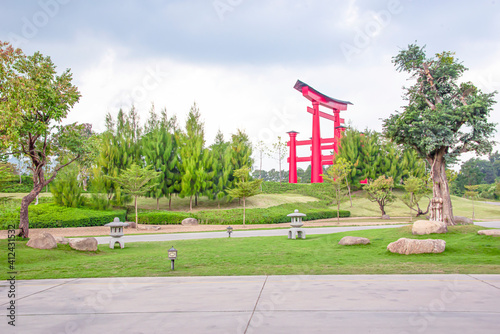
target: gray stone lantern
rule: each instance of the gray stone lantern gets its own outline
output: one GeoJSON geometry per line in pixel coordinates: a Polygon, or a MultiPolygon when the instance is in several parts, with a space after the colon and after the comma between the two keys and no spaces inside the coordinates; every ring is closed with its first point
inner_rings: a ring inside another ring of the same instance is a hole
{"type": "Polygon", "coordinates": [[[119,218],[115,217],[113,222],[104,225],[110,227],[110,234],[111,238],[109,244],[110,249],[114,249],[115,243],[116,245],[117,241],[121,248],[124,248],[124,241],[122,237],[123,237],[124,233],[124,227],[129,225],[128,223],[120,222],[119,218]]]}
{"type": "Polygon", "coordinates": [[[293,213],[286,215],[291,218],[291,228],[288,232],[288,238],[291,239],[295,239],[298,237],[302,239],[306,239],[306,234],[305,229],[302,228],[303,225],[302,218],[306,216],[306,214],[301,213],[296,209],[293,213]]]}
{"type": "Polygon", "coordinates": [[[230,226],[229,225],[226,229],[228,234],[229,239],[231,236],[232,231],[233,233],[233,228],[230,226]]]}

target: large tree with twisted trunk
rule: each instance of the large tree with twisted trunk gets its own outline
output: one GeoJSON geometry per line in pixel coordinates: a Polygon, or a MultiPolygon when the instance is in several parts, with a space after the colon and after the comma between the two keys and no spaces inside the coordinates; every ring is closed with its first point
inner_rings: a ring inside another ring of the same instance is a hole
{"type": "Polygon", "coordinates": [[[81,125],[73,124],[64,126],[60,124],[74,104],[78,102],[80,94],[76,86],[72,84],[72,76],[69,69],[58,75],[55,66],[49,57],[44,56],[38,52],[31,56],[27,56],[19,49],[15,49],[8,43],[0,42],[0,148],[10,154],[27,156],[31,163],[30,168],[33,174],[34,186],[30,193],[22,199],[20,214],[20,236],[28,238],[29,232],[29,221],[28,210],[29,206],[46,185],[53,181],[59,170],[78,159],[82,159],[89,152],[88,139],[91,135],[91,129],[89,125],[81,125]],[[67,162],[56,165],[49,174],[45,175],[44,167],[49,163],[49,157],[65,155],[65,159],[58,160],[67,162]]]}
{"type": "MultiPolygon", "coordinates": [[[[489,114],[495,102],[494,97],[495,93],[484,93],[471,82],[459,82],[460,78],[467,69],[464,65],[455,58],[454,53],[445,51],[437,54],[431,58],[426,57],[425,48],[411,43],[406,50],[401,50],[397,56],[393,57],[393,62],[399,72],[407,72],[415,82],[412,86],[404,89],[404,98],[408,101],[408,105],[403,107],[403,111],[397,112],[384,121],[384,131],[386,136],[397,143],[412,147],[429,163],[431,176],[433,183],[433,198],[442,203],[443,214],[442,219],[448,225],[454,225],[454,219],[446,172],[446,163],[460,154],[467,152],[474,152],[478,154],[490,153],[494,143],[492,136],[495,131],[495,124],[488,121],[489,114]]],[[[431,220],[439,220],[434,211],[431,214],[431,220]]]]}

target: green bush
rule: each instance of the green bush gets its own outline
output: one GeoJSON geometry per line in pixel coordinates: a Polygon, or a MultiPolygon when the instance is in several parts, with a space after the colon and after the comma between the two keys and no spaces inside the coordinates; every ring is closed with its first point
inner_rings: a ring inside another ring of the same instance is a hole
{"type": "Polygon", "coordinates": [[[140,212],[138,215],[138,222],[142,224],[164,225],[177,224],[181,224],[182,220],[193,216],[188,213],[182,212],[160,211],[155,211],[153,212],[140,212]]]}
{"type": "Polygon", "coordinates": [[[71,164],[60,171],[56,178],[50,185],[50,190],[54,198],[55,203],[61,206],[77,208],[83,205],[82,189],[78,181],[78,176],[79,172],[77,164],[71,164]]]}
{"type": "Polygon", "coordinates": [[[263,182],[262,187],[262,192],[266,194],[274,194],[291,193],[295,193],[307,196],[318,198],[322,200],[332,200],[332,186],[326,183],[321,183],[305,184],[299,183],[295,184],[274,182],[263,182]]]}
{"type": "Polygon", "coordinates": [[[116,216],[122,221],[126,221],[126,210],[100,211],[84,208],[72,208],[62,207],[55,204],[41,204],[34,206],[30,206],[30,228],[46,228],[69,227],[77,227],[100,226],[113,221],[116,216]]]}
{"type": "Polygon", "coordinates": [[[0,182],[0,192],[5,193],[26,193],[30,192],[33,188],[33,182],[32,177],[28,176],[22,176],[22,183],[20,184],[19,182],[19,178],[17,177],[14,179],[8,181],[2,182],[0,182]]]}
{"type": "MultiPolygon", "coordinates": [[[[246,210],[246,224],[269,224],[290,222],[290,218],[286,216],[298,209],[301,213],[305,213],[307,216],[303,218],[303,221],[331,218],[337,217],[337,211],[328,208],[326,202],[317,201],[319,202],[297,203],[290,203],[268,208],[254,208],[246,210]]],[[[194,214],[195,218],[208,224],[242,224],[243,209],[232,209],[228,210],[210,210],[200,211],[194,214]]],[[[340,210],[340,217],[349,217],[351,212],[340,210]]]]}

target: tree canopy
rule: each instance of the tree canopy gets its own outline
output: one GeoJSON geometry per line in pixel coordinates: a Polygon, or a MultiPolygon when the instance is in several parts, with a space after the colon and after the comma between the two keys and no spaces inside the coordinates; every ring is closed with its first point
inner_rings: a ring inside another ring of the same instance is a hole
{"type": "MultiPolygon", "coordinates": [[[[488,117],[495,102],[494,97],[495,93],[484,93],[471,82],[459,82],[460,78],[467,69],[455,56],[453,52],[445,51],[430,58],[426,57],[425,48],[414,44],[410,44],[408,48],[400,51],[392,60],[398,72],[407,72],[415,82],[411,87],[404,88],[404,98],[408,101],[408,105],[403,107],[402,111],[396,113],[384,120],[384,131],[386,136],[395,142],[415,149],[420,156],[426,159],[431,167],[431,177],[433,181],[433,198],[443,198],[443,219],[449,225],[454,224],[453,212],[445,170],[447,162],[465,152],[474,152],[478,154],[485,154],[491,151],[493,144],[492,135],[495,131],[495,124],[488,121],[488,117]]],[[[431,214],[431,221],[435,218],[431,214]]]]}
{"type": "Polygon", "coordinates": [[[64,126],[60,125],[61,121],[65,118],[70,110],[79,100],[80,94],[76,86],[72,85],[72,75],[69,68],[58,75],[56,71],[56,67],[49,57],[45,56],[38,52],[31,56],[26,55],[19,49],[14,49],[10,44],[0,41],[0,109],[2,116],[0,120],[0,148],[10,154],[27,156],[31,162],[30,168],[33,173],[34,186],[31,192],[23,198],[21,206],[20,221],[21,236],[28,237],[29,230],[28,207],[44,187],[50,183],[61,169],[87,154],[89,150],[87,141],[91,134],[91,125],[82,125],[72,124],[64,126]],[[64,155],[68,158],[65,163],[56,165],[49,174],[45,176],[45,169],[50,155],[56,156],[64,155]]]}

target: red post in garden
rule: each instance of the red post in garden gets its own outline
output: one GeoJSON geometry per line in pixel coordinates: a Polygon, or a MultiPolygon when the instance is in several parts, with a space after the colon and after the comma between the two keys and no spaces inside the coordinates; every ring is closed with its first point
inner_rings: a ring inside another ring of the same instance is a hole
{"type": "Polygon", "coordinates": [[[296,137],[298,133],[299,132],[291,131],[286,133],[290,134],[289,135],[290,139],[288,143],[286,144],[290,147],[289,162],[289,183],[297,183],[297,166],[296,141],[296,137]]]}
{"type": "Polygon", "coordinates": [[[297,162],[302,162],[311,161],[311,183],[322,183],[324,179],[320,176],[323,172],[323,165],[329,165],[333,164],[333,155],[323,155],[322,150],[333,150],[336,155],[338,152],[340,139],[345,127],[341,124],[345,121],[340,116],[340,111],[347,110],[347,105],[352,103],[348,101],[343,101],[329,97],[317,91],[308,85],[298,80],[297,81],[294,88],[302,93],[302,95],[312,102],[312,108],[307,107],[307,112],[311,113],[313,118],[312,123],[312,136],[311,140],[297,141],[296,138],[297,133],[293,131],[289,132],[290,140],[287,145],[290,146],[290,155],[288,159],[289,165],[289,183],[297,183],[297,162]],[[325,118],[334,122],[334,138],[321,138],[320,131],[320,118],[325,118]],[[296,147],[301,145],[311,145],[311,157],[296,157],[296,147]],[[333,115],[320,111],[319,106],[331,109],[333,115]]]}

